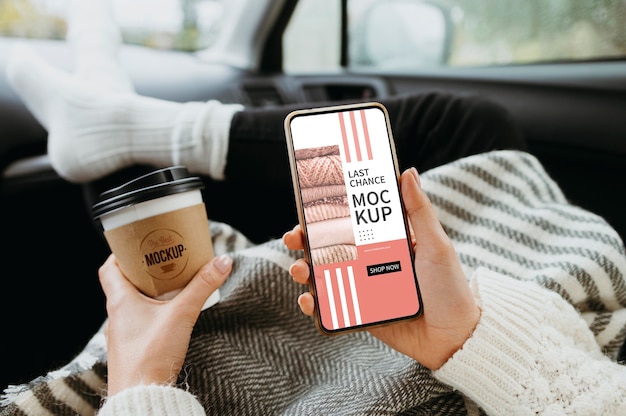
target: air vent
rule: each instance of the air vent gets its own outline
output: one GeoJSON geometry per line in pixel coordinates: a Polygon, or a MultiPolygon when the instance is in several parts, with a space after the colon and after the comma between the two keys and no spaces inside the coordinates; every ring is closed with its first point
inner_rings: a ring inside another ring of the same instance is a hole
{"type": "Polygon", "coordinates": [[[244,85],[243,89],[250,105],[256,107],[264,107],[280,105],[284,103],[282,96],[274,85],[262,84],[250,84],[244,85]]]}

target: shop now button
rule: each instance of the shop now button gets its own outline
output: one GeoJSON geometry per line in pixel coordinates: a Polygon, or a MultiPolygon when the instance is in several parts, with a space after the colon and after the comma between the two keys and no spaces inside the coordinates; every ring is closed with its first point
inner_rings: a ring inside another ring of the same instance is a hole
{"type": "Polygon", "coordinates": [[[396,272],[401,271],[401,265],[399,260],[394,262],[384,263],[380,264],[367,266],[367,272],[368,276],[373,276],[383,274],[396,272]]]}

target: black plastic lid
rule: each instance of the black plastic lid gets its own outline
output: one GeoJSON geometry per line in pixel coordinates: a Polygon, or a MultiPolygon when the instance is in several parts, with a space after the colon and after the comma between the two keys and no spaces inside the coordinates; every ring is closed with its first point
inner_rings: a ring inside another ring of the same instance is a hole
{"type": "Polygon", "coordinates": [[[192,190],[204,189],[204,185],[201,179],[198,177],[189,176],[187,168],[183,166],[175,166],[157,170],[141,176],[117,187],[101,193],[97,201],[92,208],[92,217],[96,219],[115,210],[139,203],[165,196],[192,190]]]}

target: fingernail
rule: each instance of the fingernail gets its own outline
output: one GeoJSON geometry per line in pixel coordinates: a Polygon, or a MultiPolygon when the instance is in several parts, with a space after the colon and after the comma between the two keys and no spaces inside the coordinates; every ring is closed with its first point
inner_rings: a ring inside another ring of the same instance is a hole
{"type": "Polygon", "coordinates": [[[232,264],[232,258],[225,254],[223,254],[218,257],[215,261],[215,267],[222,273],[226,273],[229,269],[232,264]]]}

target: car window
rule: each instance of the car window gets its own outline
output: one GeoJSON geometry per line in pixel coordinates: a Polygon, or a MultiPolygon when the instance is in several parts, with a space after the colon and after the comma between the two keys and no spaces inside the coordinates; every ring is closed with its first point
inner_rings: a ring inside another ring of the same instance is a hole
{"type": "MultiPolygon", "coordinates": [[[[550,62],[622,59],[626,56],[626,3],[622,0],[527,0],[347,0],[348,43],[347,52],[347,66],[352,69],[395,70],[437,67],[461,67],[526,64],[550,62]]],[[[209,48],[220,33],[229,2],[221,0],[112,0],[125,42],[157,48],[195,51],[209,48]]],[[[341,70],[341,0],[299,0],[283,38],[285,72],[312,72],[341,70]]],[[[0,36],[63,39],[66,30],[65,13],[68,0],[2,0],[0,4],[0,36]]]]}
{"type": "MultiPolygon", "coordinates": [[[[213,43],[220,30],[223,19],[224,8],[221,0],[112,0],[117,20],[120,26],[125,43],[142,45],[154,48],[195,51],[207,48],[213,43]]],[[[65,0],[1,0],[0,5],[0,35],[7,37],[64,39],[66,31],[66,10],[69,2],[65,0]]]]}
{"type": "Polygon", "coordinates": [[[338,70],[340,66],[341,40],[341,0],[300,0],[296,7],[283,36],[283,69],[287,72],[314,72],[338,70]]]}
{"type": "MultiPolygon", "coordinates": [[[[626,4],[623,0],[553,0],[548,2],[539,0],[520,1],[514,0],[348,0],[348,64],[349,68],[394,69],[409,69],[435,67],[464,67],[619,59],[626,57],[626,4]]],[[[284,67],[287,72],[297,72],[304,69],[335,70],[340,67],[340,0],[300,0],[283,40],[285,51],[284,67]]]]}

